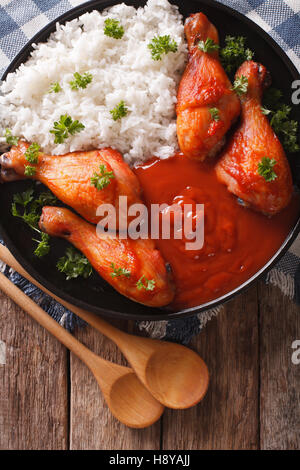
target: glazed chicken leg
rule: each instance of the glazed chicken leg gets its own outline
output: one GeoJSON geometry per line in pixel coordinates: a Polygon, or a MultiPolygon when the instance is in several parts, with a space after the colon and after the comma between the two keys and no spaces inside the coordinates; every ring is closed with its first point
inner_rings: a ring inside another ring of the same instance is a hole
{"type": "Polygon", "coordinates": [[[174,288],[170,276],[163,259],[151,239],[143,240],[120,239],[113,237],[106,232],[100,234],[96,231],[96,227],[88,223],[67,209],[54,207],[44,207],[42,213],[39,224],[41,229],[49,235],[66,239],[82,252],[89,260],[94,269],[110,284],[123,295],[137,302],[154,307],[160,307],[169,304],[174,296],[174,288]]]}
{"type": "Polygon", "coordinates": [[[292,194],[292,179],[289,165],[281,143],[272,129],[266,116],[262,113],[261,102],[264,88],[268,85],[268,74],[265,67],[252,61],[243,63],[237,72],[238,77],[245,76],[248,80],[248,91],[242,98],[242,113],[241,124],[231,139],[223,153],[216,167],[217,175],[220,181],[226,184],[229,190],[244,201],[247,205],[267,215],[274,215],[288,205],[292,194]],[[268,172],[263,177],[261,169],[263,164],[269,166],[272,161],[272,178],[268,172]]]}
{"type": "Polygon", "coordinates": [[[202,161],[209,157],[214,156],[223,145],[225,140],[224,136],[240,113],[240,103],[238,98],[231,88],[231,84],[219,60],[217,50],[204,51],[199,49],[198,45],[204,44],[208,40],[212,40],[215,47],[219,42],[217,30],[202,13],[192,14],[185,22],[185,32],[189,49],[189,60],[179,87],[177,99],[177,132],[180,148],[184,155],[202,161]],[[213,118],[213,111],[218,116],[213,118]]]}
{"type": "MultiPolygon", "coordinates": [[[[119,196],[127,196],[128,206],[140,201],[140,188],[139,183],[135,175],[124,161],[120,153],[110,148],[100,150],[75,152],[59,156],[50,156],[40,152],[35,174],[31,178],[39,181],[46,185],[62,202],[70,206],[90,222],[98,223],[100,219],[96,214],[97,208],[102,204],[112,204],[118,211],[119,196]],[[112,177],[107,180],[107,185],[98,189],[92,184],[91,179],[96,172],[101,178],[100,164],[104,173],[110,173],[112,177]]],[[[26,178],[24,171],[28,162],[25,157],[25,153],[29,146],[28,142],[20,141],[18,145],[0,157],[0,182],[12,181],[26,178]]]]}

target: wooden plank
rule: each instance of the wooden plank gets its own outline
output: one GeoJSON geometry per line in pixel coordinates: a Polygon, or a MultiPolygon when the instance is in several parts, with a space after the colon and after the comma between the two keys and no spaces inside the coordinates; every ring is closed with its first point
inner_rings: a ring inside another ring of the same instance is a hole
{"type": "MultiPolygon", "coordinates": [[[[160,422],[156,423],[149,428],[142,430],[136,430],[130,429],[121,424],[112,416],[105,403],[98,385],[91,373],[72,353],[71,355],[71,421],[70,448],[73,450],[98,450],[109,449],[129,450],[140,449],[159,449],[160,443],[160,422]]],[[[90,327],[84,329],[76,332],[76,337],[88,347],[96,353],[106,359],[117,363],[126,365],[125,361],[115,345],[90,327]]],[[[117,327],[125,329],[132,328],[132,324],[128,326],[126,323],[118,322],[114,322],[117,327]]]]}
{"type": "Polygon", "coordinates": [[[257,290],[255,286],[252,289],[228,303],[221,314],[215,319],[208,323],[204,331],[195,338],[191,345],[207,363],[211,376],[209,390],[204,400],[197,406],[189,410],[179,412],[171,410],[166,413],[163,419],[163,449],[255,449],[259,447],[258,431],[259,427],[258,404],[258,331],[257,290]]]}
{"type": "Polygon", "coordinates": [[[300,448],[300,365],[293,364],[291,359],[293,351],[291,347],[293,341],[300,339],[300,308],[281,294],[279,288],[259,284],[260,323],[261,391],[260,409],[261,413],[261,449],[268,449],[291,450],[300,448]]]}
{"type": "Polygon", "coordinates": [[[33,449],[46,450],[55,450],[68,449],[67,376],[67,357],[66,350],[40,326],[10,300],[0,292],[0,338],[6,351],[6,359],[1,361],[0,368],[0,449],[29,450],[33,449]]]}

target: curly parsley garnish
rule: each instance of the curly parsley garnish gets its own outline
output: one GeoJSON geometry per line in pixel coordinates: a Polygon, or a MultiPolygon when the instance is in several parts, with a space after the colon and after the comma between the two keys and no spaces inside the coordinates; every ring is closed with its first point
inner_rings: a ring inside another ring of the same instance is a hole
{"type": "Polygon", "coordinates": [[[24,175],[28,177],[33,177],[36,173],[36,167],[29,165],[25,165],[24,170],[24,175]]]}
{"type": "Polygon", "coordinates": [[[115,177],[112,171],[107,171],[107,169],[105,165],[100,165],[100,174],[95,172],[93,177],[91,179],[91,184],[96,187],[97,190],[101,190],[108,186],[110,184],[110,180],[114,178],[116,178],[115,177]]]}
{"type": "Polygon", "coordinates": [[[69,83],[72,90],[77,90],[80,88],[84,89],[86,88],[88,84],[92,82],[93,77],[91,73],[86,72],[82,75],[81,75],[77,72],[76,72],[72,75],[74,76],[74,80],[70,81],[69,83]]]}
{"type": "Polygon", "coordinates": [[[4,136],[6,140],[6,143],[10,146],[14,146],[18,145],[19,139],[19,137],[13,136],[11,130],[7,128],[6,128],[4,136]]]}
{"type": "Polygon", "coordinates": [[[50,130],[50,133],[54,134],[55,137],[54,142],[56,144],[60,144],[64,142],[68,138],[70,134],[73,135],[79,132],[85,128],[85,126],[77,120],[73,121],[69,115],[65,114],[66,115],[61,115],[59,121],[55,121],[54,124],[53,129],[50,130]]]}
{"type": "Polygon", "coordinates": [[[146,291],[150,291],[154,290],[155,286],[155,280],[148,280],[144,275],[137,281],[136,286],[138,290],[145,289],[146,291]]]}
{"type": "Polygon", "coordinates": [[[114,108],[111,111],[110,109],[110,114],[111,114],[114,121],[116,121],[124,117],[128,114],[128,109],[126,106],[124,101],[122,99],[119,104],[114,108]]]}
{"type": "Polygon", "coordinates": [[[284,149],[291,154],[299,151],[300,147],[298,143],[298,122],[290,118],[290,114],[293,109],[282,101],[282,92],[275,88],[270,88],[264,95],[262,112],[270,116],[270,123],[275,133],[281,138],[284,149]]]}
{"type": "Polygon", "coordinates": [[[40,147],[37,143],[34,142],[28,147],[25,153],[25,157],[28,162],[32,164],[37,164],[38,162],[39,153],[40,147]]]}
{"type": "Polygon", "coordinates": [[[51,84],[48,92],[51,93],[60,93],[58,92],[62,91],[62,87],[60,86],[59,82],[56,81],[51,84]]]}
{"type": "Polygon", "coordinates": [[[123,37],[124,33],[124,29],[123,27],[118,20],[110,18],[107,18],[104,23],[105,25],[104,30],[104,34],[110,37],[112,37],[116,39],[120,39],[123,37]]]}
{"type": "Polygon", "coordinates": [[[263,157],[261,161],[258,164],[258,173],[268,182],[274,181],[277,177],[277,175],[273,169],[273,168],[276,164],[277,163],[275,159],[271,159],[268,157],[263,157]]]}
{"type": "Polygon", "coordinates": [[[43,232],[41,232],[41,240],[34,239],[32,240],[38,243],[38,245],[36,249],[35,248],[34,254],[38,257],[42,257],[48,254],[50,250],[50,244],[49,246],[50,237],[49,235],[43,232]]]}
{"type": "Polygon", "coordinates": [[[250,49],[245,47],[246,39],[245,37],[241,36],[236,37],[232,36],[226,36],[225,41],[225,47],[222,48],[220,52],[220,56],[222,64],[228,74],[234,74],[238,68],[244,61],[248,61],[253,59],[254,53],[250,49]]]}
{"type": "Polygon", "coordinates": [[[34,231],[40,234],[41,239],[40,240],[33,238],[33,239],[38,245],[34,252],[35,256],[41,257],[49,253],[50,249],[49,241],[50,239],[49,235],[40,231],[38,224],[40,218],[42,207],[45,205],[51,205],[56,204],[57,200],[53,194],[49,192],[44,192],[34,199],[34,191],[32,188],[20,193],[14,194],[11,211],[13,216],[20,218],[34,231]]]}
{"type": "Polygon", "coordinates": [[[242,76],[236,78],[233,85],[232,90],[236,92],[239,95],[237,96],[241,96],[246,93],[247,93],[248,85],[248,81],[247,77],[246,77],[242,75],[242,76]]]}
{"type": "Polygon", "coordinates": [[[166,35],[162,36],[155,36],[152,40],[148,45],[147,47],[151,50],[151,56],[153,60],[157,61],[162,59],[162,55],[171,52],[175,53],[178,49],[178,45],[174,39],[171,39],[170,35],[166,35]]]}
{"type": "Polygon", "coordinates": [[[57,265],[57,269],[62,273],[66,274],[66,280],[74,279],[80,276],[86,279],[92,274],[93,269],[90,263],[86,257],[81,253],[76,250],[72,247],[66,249],[66,254],[58,260],[57,265]]]}
{"type": "Polygon", "coordinates": [[[217,122],[218,121],[220,120],[220,116],[218,108],[214,107],[215,108],[210,108],[209,111],[213,120],[217,122]]]}
{"type": "Polygon", "coordinates": [[[113,263],[111,263],[111,267],[113,270],[114,271],[110,274],[112,278],[118,277],[120,276],[124,276],[128,278],[129,278],[131,274],[130,270],[123,268],[116,268],[115,264],[113,263]]]}
{"type": "Polygon", "coordinates": [[[216,43],[210,38],[207,38],[205,42],[202,40],[198,42],[197,48],[206,53],[210,53],[219,50],[220,46],[216,43]]]}

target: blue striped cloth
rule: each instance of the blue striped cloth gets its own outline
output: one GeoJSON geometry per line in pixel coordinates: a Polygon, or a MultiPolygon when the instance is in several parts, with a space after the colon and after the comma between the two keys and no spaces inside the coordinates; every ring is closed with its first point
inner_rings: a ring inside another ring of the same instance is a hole
{"type": "MultiPolygon", "coordinates": [[[[56,18],[71,8],[85,2],[79,0],[0,0],[0,77],[15,56],[31,37],[50,21],[56,18]]],[[[260,25],[266,32],[270,34],[288,55],[299,70],[300,66],[300,0],[222,0],[221,2],[239,11],[260,25]]],[[[153,337],[164,338],[184,343],[188,343],[192,336],[200,331],[211,317],[218,313],[218,308],[184,320],[176,320],[168,322],[141,322],[139,326],[144,329],[153,337]]],[[[279,286],[285,295],[300,302],[300,238],[299,236],[288,252],[268,275],[266,281],[279,286]]],[[[47,312],[71,331],[79,320],[72,314],[26,281],[7,267],[2,266],[2,270],[8,276],[31,297],[41,305],[47,312]]]]}

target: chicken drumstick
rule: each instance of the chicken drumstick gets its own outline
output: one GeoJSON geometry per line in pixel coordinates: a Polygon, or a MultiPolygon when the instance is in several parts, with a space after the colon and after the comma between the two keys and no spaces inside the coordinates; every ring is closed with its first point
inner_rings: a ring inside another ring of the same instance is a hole
{"type": "Polygon", "coordinates": [[[226,184],[229,190],[245,202],[250,207],[267,215],[274,215],[288,205],[292,194],[292,178],[289,164],[282,146],[278,138],[274,132],[267,118],[262,112],[261,103],[264,88],[270,84],[269,76],[265,67],[252,61],[246,61],[239,69],[236,74],[237,77],[245,76],[248,80],[248,91],[242,97],[242,112],[241,123],[229,142],[216,166],[217,175],[220,181],[226,184]]]}
{"type": "Polygon", "coordinates": [[[189,49],[189,60],[179,87],[177,99],[177,132],[180,148],[184,155],[201,161],[216,154],[224,144],[224,136],[240,113],[240,101],[232,89],[231,84],[218,58],[218,32],[203,13],[198,13],[190,16],[185,22],[185,32],[189,49]]]}

